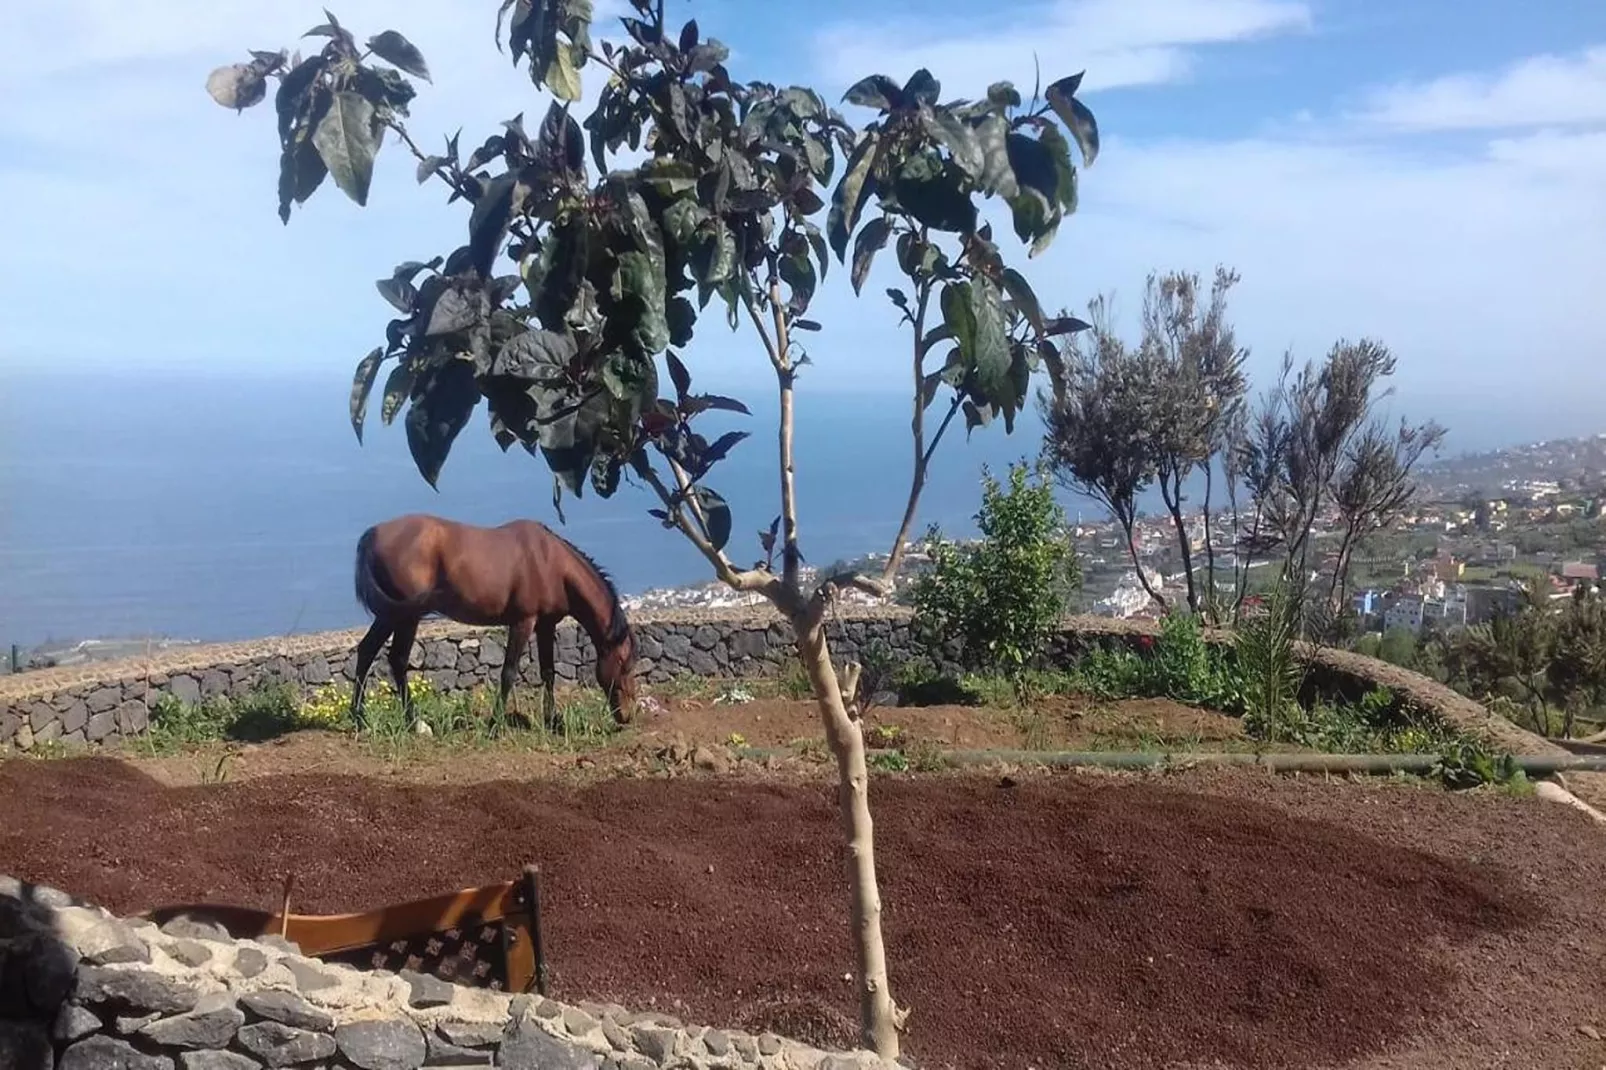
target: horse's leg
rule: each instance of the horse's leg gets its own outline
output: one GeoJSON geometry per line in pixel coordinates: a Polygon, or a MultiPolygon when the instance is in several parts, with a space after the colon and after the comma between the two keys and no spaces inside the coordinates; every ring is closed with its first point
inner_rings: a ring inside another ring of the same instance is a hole
{"type": "Polygon", "coordinates": [[[510,701],[519,670],[519,666],[529,642],[534,619],[526,619],[509,626],[504,661],[501,673],[499,698],[504,711],[511,712],[510,701]]]}
{"type": "Polygon", "coordinates": [[[555,698],[555,643],[556,621],[544,617],[536,626],[535,635],[542,687],[543,720],[549,730],[557,730],[558,722],[555,698]]]}
{"type": "Polygon", "coordinates": [[[392,635],[388,658],[406,724],[410,728],[413,723],[413,704],[407,686],[408,666],[420,619],[410,618],[397,624],[392,635]]]}
{"type": "Polygon", "coordinates": [[[359,644],[350,713],[354,727],[359,733],[363,726],[363,706],[367,676],[380,649],[392,632],[391,624],[377,617],[359,644]]]}

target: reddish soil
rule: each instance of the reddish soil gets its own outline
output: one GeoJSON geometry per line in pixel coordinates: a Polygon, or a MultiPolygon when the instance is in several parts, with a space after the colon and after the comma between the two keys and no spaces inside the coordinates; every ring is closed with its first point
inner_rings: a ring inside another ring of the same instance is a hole
{"type": "MultiPolygon", "coordinates": [[[[1241,771],[1140,778],[1064,775],[881,777],[872,789],[894,993],[914,1008],[905,1050],[913,1067],[995,1067],[1599,1067],[1606,1049],[1579,1028],[1606,1026],[1606,934],[1599,925],[1598,894],[1606,879],[1606,837],[1584,817],[1560,806],[1488,793],[1453,796],[1418,787],[1282,779],[1241,771]]],[[[0,871],[66,888],[122,912],[197,900],[273,908],[283,874],[294,871],[302,911],[353,910],[506,878],[528,860],[543,864],[554,996],[669,1010],[691,1021],[781,1032],[832,1046],[853,1041],[846,889],[830,783],[817,777],[702,777],[432,783],[441,772],[400,771],[392,781],[327,773],[248,776],[219,785],[163,786],[130,763],[100,758],[0,763],[0,871]]]]}

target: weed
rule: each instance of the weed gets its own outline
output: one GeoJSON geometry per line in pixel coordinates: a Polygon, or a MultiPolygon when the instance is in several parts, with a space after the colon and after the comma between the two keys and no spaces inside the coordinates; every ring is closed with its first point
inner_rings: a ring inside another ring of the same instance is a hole
{"type": "Polygon", "coordinates": [[[885,772],[903,772],[908,770],[910,766],[909,760],[901,749],[879,751],[869,756],[867,763],[874,770],[885,772]]]}

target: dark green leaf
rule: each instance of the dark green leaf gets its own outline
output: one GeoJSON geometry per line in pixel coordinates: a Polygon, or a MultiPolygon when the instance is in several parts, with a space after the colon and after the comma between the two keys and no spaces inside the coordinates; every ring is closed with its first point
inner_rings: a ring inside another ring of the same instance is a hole
{"type": "Polygon", "coordinates": [[[684,346],[693,338],[697,313],[695,308],[689,300],[683,296],[677,295],[668,300],[665,305],[665,318],[669,333],[669,345],[684,346]]]}
{"type": "Polygon", "coordinates": [[[602,381],[609,393],[617,400],[635,403],[640,402],[648,386],[652,384],[655,377],[649,375],[649,368],[644,360],[617,351],[608,357],[603,366],[602,381]]]}
{"type": "Polygon", "coordinates": [[[288,222],[292,203],[303,204],[318,187],[328,172],[323,160],[309,139],[298,136],[289,149],[281,152],[279,191],[279,214],[282,222],[288,222]]]}
{"type": "Polygon", "coordinates": [[[416,291],[409,281],[393,277],[376,281],[375,285],[382,296],[401,313],[411,313],[416,291]]]}
{"type": "Polygon", "coordinates": [[[943,382],[943,374],[940,370],[926,375],[922,381],[922,408],[929,408],[943,382]]]}
{"type": "Polygon", "coordinates": [[[813,332],[817,332],[821,330],[821,325],[816,321],[804,318],[792,320],[791,327],[795,330],[799,330],[813,332]]]}
{"type": "Polygon", "coordinates": [[[975,139],[984,161],[981,180],[984,188],[1006,199],[1014,197],[1019,191],[1010,163],[1006,139],[1009,132],[1006,122],[996,115],[988,115],[973,126],[975,139]]]}
{"type": "Polygon", "coordinates": [[[804,252],[795,255],[781,257],[779,264],[779,273],[782,280],[790,289],[792,295],[788,304],[794,314],[800,313],[807,308],[814,294],[817,281],[812,261],[804,252]]]}
{"type": "Polygon", "coordinates": [[[275,95],[275,103],[278,119],[278,128],[282,143],[287,139],[294,121],[303,110],[304,98],[326,66],[324,57],[320,54],[298,64],[282,77],[275,95]]]}
{"type": "Polygon", "coordinates": [[[845,260],[849,238],[857,226],[864,204],[874,190],[871,174],[877,140],[875,134],[868,134],[859,141],[850,157],[842,179],[834,191],[827,223],[829,242],[839,261],[845,260]]]}
{"type": "Polygon", "coordinates": [[[393,368],[388,377],[384,388],[380,414],[383,425],[389,426],[402,405],[406,401],[413,384],[413,373],[407,362],[400,362],[393,368]]]}
{"type": "Polygon", "coordinates": [[[584,140],[581,128],[569,113],[568,107],[554,101],[549,106],[538,133],[537,142],[540,152],[555,167],[559,167],[571,172],[582,172],[584,167],[584,140]]]}
{"type": "Polygon", "coordinates": [[[1045,98],[1070,131],[1082,153],[1085,166],[1092,166],[1099,151],[1099,135],[1096,120],[1092,112],[1074,96],[1082,78],[1080,73],[1052,83],[1045,91],[1045,98]]]}
{"type": "Polygon", "coordinates": [[[692,50],[688,58],[688,73],[710,72],[727,61],[730,54],[729,47],[711,37],[707,42],[700,44],[692,50]]]}
{"type": "Polygon", "coordinates": [[[1009,81],[1000,81],[990,85],[987,92],[987,97],[990,103],[997,107],[1020,107],[1022,99],[1017,89],[1009,81]]]}
{"type": "Polygon", "coordinates": [[[696,19],[691,19],[683,26],[679,38],[678,47],[681,52],[689,52],[697,46],[699,39],[699,31],[696,19]]]}
{"type": "Polygon", "coordinates": [[[1046,207],[1053,204],[1057,194],[1059,178],[1050,149],[1040,141],[1017,133],[1009,133],[1006,138],[1006,151],[1010,167],[1014,174],[1019,186],[1036,190],[1042,195],[1046,207]]]}
{"type": "Polygon", "coordinates": [[[361,443],[365,418],[367,402],[384,356],[383,348],[376,347],[360,361],[355,373],[350,398],[350,417],[357,439],[361,443]]]}
{"type": "Polygon", "coordinates": [[[722,550],[728,542],[732,528],[732,515],[729,506],[718,493],[709,488],[700,486],[693,489],[702,510],[709,540],[715,550],[722,550]]]}
{"type": "Polygon", "coordinates": [[[674,202],[663,213],[664,231],[671,241],[679,245],[685,245],[690,243],[698,227],[710,217],[710,213],[692,198],[685,198],[674,202]]]}
{"type": "Polygon", "coordinates": [[[377,118],[374,106],[359,93],[343,90],[334,93],[328,110],[313,132],[312,141],[339,188],[360,206],[365,205],[372,179],[374,160],[379,145],[377,118]]]}
{"type": "Polygon", "coordinates": [[[1072,316],[1061,316],[1045,321],[1044,336],[1049,337],[1077,333],[1091,329],[1091,324],[1072,316]]]}
{"type": "Polygon", "coordinates": [[[616,457],[599,455],[594,461],[591,470],[591,485],[599,497],[606,499],[611,497],[617,489],[622,469],[622,462],[616,457]]]}
{"type": "Polygon", "coordinates": [[[921,68],[914,73],[906,83],[901,92],[902,100],[906,106],[924,105],[929,106],[935,105],[940,94],[940,83],[927,69],[921,68]]]}
{"type": "Polygon", "coordinates": [[[512,217],[516,178],[512,173],[505,173],[492,178],[474,205],[469,222],[469,247],[471,264],[482,277],[489,276],[512,217]]]}
{"type": "Polygon", "coordinates": [[[1051,199],[1056,201],[1066,214],[1075,212],[1078,202],[1077,173],[1070,157],[1070,145],[1056,126],[1045,125],[1042,129],[1038,140],[1052,161],[1056,177],[1055,189],[1051,199]]]}
{"type": "Polygon", "coordinates": [[[729,411],[751,416],[747,406],[738,400],[719,395],[709,394],[690,396],[681,407],[682,413],[688,417],[707,410],[729,411]]]}
{"type": "Polygon", "coordinates": [[[372,52],[401,70],[427,81],[431,81],[427,65],[420,51],[399,32],[387,30],[369,39],[367,46],[372,52]]]}
{"type": "Polygon", "coordinates": [[[722,435],[704,451],[702,457],[703,467],[705,471],[719,461],[725,458],[731,448],[746,438],[750,437],[750,433],[745,431],[730,431],[722,435]]]}
{"type": "MultiPolygon", "coordinates": [[[[977,381],[984,398],[996,406],[1011,408],[1014,400],[1009,377],[1010,365],[1009,344],[1000,291],[991,281],[984,277],[976,277],[969,287],[967,295],[974,332],[966,355],[976,370],[977,381]]],[[[960,336],[961,346],[966,341],[960,336]]]]}
{"type": "Polygon", "coordinates": [[[1025,278],[1013,268],[1007,268],[1003,271],[1002,280],[1006,291],[1021,313],[1038,333],[1042,333],[1045,328],[1043,313],[1035,293],[1025,278]]]}
{"type": "Polygon", "coordinates": [[[928,136],[948,149],[955,163],[968,178],[976,181],[983,175],[985,163],[981,148],[971,127],[946,110],[928,111],[922,111],[921,122],[928,136]]]}
{"type": "Polygon", "coordinates": [[[454,358],[429,371],[424,391],[415,398],[409,408],[405,423],[409,447],[419,472],[432,488],[436,487],[438,477],[457,435],[466,424],[481,395],[476,381],[472,362],[454,358]]]}
{"type": "MultiPolygon", "coordinates": [[[[966,280],[946,285],[941,294],[940,303],[946,327],[958,344],[963,354],[968,358],[973,356],[976,346],[975,340],[976,330],[975,315],[970,293],[972,284],[966,280]]],[[[929,341],[922,348],[929,348],[929,341]]]]}
{"type": "Polygon", "coordinates": [[[666,359],[672,383],[675,387],[677,395],[677,401],[684,402],[687,398],[691,381],[689,372],[676,353],[671,350],[666,352],[666,359]]]}
{"type": "Polygon", "coordinates": [[[894,81],[885,75],[875,74],[866,77],[849,88],[842,99],[850,103],[883,111],[892,111],[904,105],[902,92],[894,81]]]}
{"type": "Polygon", "coordinates": [[[921,223],[935,230],[957,233],[969,233],[976,228],[977,212],[959,169],[932,156],[923,155],[910,158],[904,164],[895,180],[894,191],[899,205],[921,223]]]}
{"type": "Polygon", "coordinates": [[[1008,201],[1011,208],[1013,227],[1017,236],[1023,241],[1033,242],[1050,229],[1051,224],[1058,225],[1048,200],[1038,190],[1024,186],[1017,195],[1008,201]]]}
{"type": "Polygon", "coordinates": [[[892,232],[891,220],[885,216],[880,216],[868,222],[856,238],[851,273],[851,283],[856,294],[860,293],[873,261],[875,254],[883,248],[892,232]]]}
{"type": "Polygon", "coordinates": [[[445,157],[430,154],[418,162],[416,170],[416,177],[419,184],[421,184],[437,173],[438,170],[449,162],[445,157]]]}
{"type": "Polygon", "coordinates": [[[669,343],[669,331],[665,311],[665,278],[661,259],[655,264],[647,253],[633,250],[619,255],[613,293],[617,299],[630,302],[636,311],[636,320],[631,336],[644,353],[652,354],[663,350],[669,343]]]}
{"type": "Polygon", "coordinates": [[[477,302],[458,288],[444,289],[431,308],[428,323],[423,333],[426,338],[465,330],[479,322],[480,318],[477,302]]]}
{"type": "Polygon", "coordinates": [[[828,277],[828,268],[830,260],[828,253],[828,248],[823,234],[815,224],[804,220],[802,227],[806,238],[812,248],[819,267],[822,280],[828,277]]]}

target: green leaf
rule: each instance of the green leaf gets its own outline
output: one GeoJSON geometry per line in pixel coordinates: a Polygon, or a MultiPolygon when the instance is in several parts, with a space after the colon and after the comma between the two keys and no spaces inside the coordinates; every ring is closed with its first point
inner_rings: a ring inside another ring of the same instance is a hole
{"type": "MultiPolygon", "coordinates": [[[[966,280],[947,284],[942,291],[940,301],[945,326],[956,341],[963,355],[969,359],[975,352],[976,321],[970,293],[971,283],[966,280]]],[[[931,339],[922,346],[926,349],[936,339],[931,339]]]]}
{"type": "Polygon", "coordinates": [[[689,343],[694,334],[697,312],[692,303],[685,296],[676,295],[668,300],[665,305],[665,318],[669,333],[669,345],[683,346],[689,343]]]}
{"type": "Polygon", "coordinates": [[[279,191],[279,215],[282,222],[288,223],[292,203],[303,204],[319,186],[328,172],[322,158],[309,139],[299,136],[289,148],[281,152],[279,191]]]}
{"type": "Polygon", "coordinates": [[[477,302],[458,288],[447,288],[442,291],[430,310],[427,325],[423,333],[425,337],[429,337],[462,331],[478,323],[480,318],[477,302]]]}
{"type": "Polygon", "coordinates": [[[1083,76],[1080,72],[1051,84],[1045,91],[1045,98],[1058,116],[1070,131],[1082,153],[1085,166],[1092,166],[1099,151],[1099,134],[1096,120],[1092,112],[1074,96],[1083,76]]]}
{"type": "Polygon", "coordinates": [[[822,280],[828,277],[828,269],[830,261],[827,244],[823,234],[816,225],[805,220],[802,225],[805,236],[814,252],[819,267],[822,280]]]}
{"type": "Polygon", "coordinates": [[[856,295],[860,293],[873,261],[875,254],[883,248],[892,232],[892,226],[888,217],[880,216],[868,222],[856,238],[851,273],[851,283],[856,295]]]}
{"type": "Polygon", "coordinates": [[[921,223],[935,230],[957,233],[969,233],[976,228],[977,211],[963,183],[962,172],[932,154],[923,154],[906,159],[895,180],[894,191],[899,205],[921,223]]]}
{"type": "Polygon", "coordinates": [[[1038,140],[1016,133],[1009,133],[1006,138],[1006,152],[1010,166],[1019,186],[1039,191],[1044,200],[1045,208],[1052,205],[1058,190],[1058,175],[1050,149],[1038,140]]]}
{"type": "Polygon", "coordinates": [[[457,435],[466,424],[481,396],[471,361],[453,358],[430,370],[423,391],[410,405],[405,424],[409,448],[419,472],[432,488],[436,488],[438,477],[457,435]]]}
{"type": "Polygon", "coordinates": [[[1066,214],[1074,213],[1078,203],[1077,173],[1070,156],[1070,145],[1056,126],[1046,125],[1042,129],[1038,140],[1052,161],[1056,177],[1055,189],[1052,199],[1057,202],[1066,214]]]}
{"type": "Polygon", "coordinates": [[[973,126],[974,134],[983,158],[981,182],[985,189],[1006,199],[1013,197],[1019,192],[1013,170],[1010,165],[1007,143],[1008,127],[1003,119],[995,115],[988,115],[973,126]]]}
{"type": "Polygon", "coordinates": [[[914,73],[906,83],[901,92],[902,99],[906,105],[919,105],[934,106],[940,94],[940,83],[927,69],[921,68],[914,73]]]}
{"type": "Polygon", "coordinates": [[[583,91],[580,77],[570,49],[559,43],[546,70],[544,81],[547,87],[558,100],[570,102],[579,100],[583,91]]]}
{"type": "Polygon", "coordinates": [[[973,181],[979,179],[984,174],[985,160],[981,148],[971,127],[944,109],[921,112],[921,121],[928,137],[947,148],[955,163],[966,176],[973,181]]]}
{"type": "Polygon", "coordinates": [[[617,400],[634,403],[639,402],[646,388],[653,380],[642,360],[617,351],[606,359],[603,366],[602,381],[609,393],[617,400]]]}
{"type": "Polygon", "coordinates": [[[676,201],[663,211],[663,231],[676,245],[686,245],[691,242],[699,226],[710,218],[710,213],[693,198],[685,198],[676,201]]]}
{"type": "Polygon", "coordinates": [[[512,173],[505,173],[490,180],[474,205],[469,222],[469,239],[470,261],[483,278],[489,276],[512,217],[516,178],[512,173]]]}
{"type": "Polygon", "coordinates": [[[388,426],[392,424],[395,416],[410,393],[414,377],[410,366],[404,362],[400,362],[391,370],[384,387],[380,414],[383,425],[388,426]]]}
{"type": "Polygon", "coordinates": [[[377,114],[373,105],[358,93],[342,90],[333,94],[328,110],[313,132],[312,141],[339,188],[361,207],[366,203],[372,179],[374,161],[379,145],[377,114]]]}
{"type": "Polygon", "coordinates": [[[361,443],[368,399],[384,355],[383,347],[376,347],[359,362],[355,372],[350,398],[350,419],[359,443],[361,443]]]}
{"type": "Polygon", "coordinates": [[[976,370],[977,382],[986,400],[1007,410],[1013,407],[1014,396],[1011,389],[1009,344],[1000,290],[988,279],[980,275],[972,283],[967,294],[973,326],[970,348],[966,354],[976,370]]]}
{"type": "Polygon", "coordinates": [[[987,97],[989,102],[996,107],[1020,107],[1022,99],[1017,89],[1008,81],[1000,81],[990,85],[987,91],[987,97]]]}
{"type": "Polygon", "coordinates": [[[1006,291],[1021,313],[1038,333],[1042,333],[1045,328],[1044,318],[1038,299],[1028,281],[1013,268],[1007,268],[1003,271],[1002,280],[1006,291]]]}
{"type": "Polygon", "coordinates": [[[644,353],[654,354],[665,349],[669,343],[669,331],[665,313],[665,282],[661,259],[656,266],[648,253],[632,250],[619,255],[613,290],[614,297],[634,305],[637,315],[631,336],[644,353]]]}
{"type": "Polygon", "coordinates": [[[1022,241],[1034,242],[1050,228],[1051,223],[1057,226],[1057,218],[1053,217],[1052,207],[1042,193],[1030,187],[1023,187],[1016,196],[1008,200],[1012,213],[1013,230],[1022,241]]]}
{"type": "Polygon", "coordinates": [[[687,398],[691,380],[689,372],[676,353],[671,350],[666,352],[666,361],[669,369],[671,380],[677,392],[677,400],[682,402],[687,398]]]}
{"type": "Polygon", "coordinates": [[[812,262],[805,252],[782,257],[779,263],[779,273],[782,280],[790,289],[792,295],[788,303],[789,308],[795,313],[800,313],[807,308],[815,292],[817,283],[816,276],[812,262]]]}
{"type": "Polygon", "coordinates": [[[370,51],[405,72],[428,81],[432,80],[426,63],[420,51],[404,36],[393,30],[387,30],[369,39],[367,46],[370,51]]]}
{"type": "Polygon", "coordinates": [[[693,491],[702,509],[709,540],[715,550],[722,550],[728,542],[732,529],[732,515],[729,506],[721,496],[710,488],[698,486],[693,491]]]}
{"type": "Polygon", "coordinates": [[[598,496],[605,499],[612,497],[619,484],[623,463],[616,457],[599,455],[594,461],[591,468],[591,484],[598,496]]]}
{"type": "Polygon", "coordinates": [[[871,173],[877,142],[876,134],[868,134],[859,141],[850,157],[844,174],[833,194],[827,225],[830,246],[840,262],[845,260],[848,240],[857,225],[864,205],[874,188],[871,173]]]}
{"type": "Polygon", "coordinates": [[[885,75],[875,74],[861,79],[845,92],[843,99],[849,103],[884,111],[893,111],[904,104],[902,92],[894,81],[885,75]]]}

